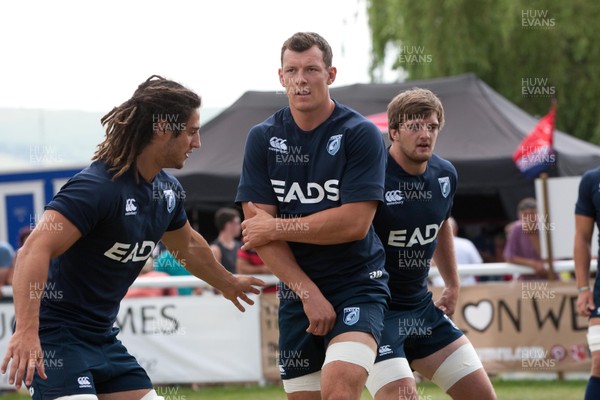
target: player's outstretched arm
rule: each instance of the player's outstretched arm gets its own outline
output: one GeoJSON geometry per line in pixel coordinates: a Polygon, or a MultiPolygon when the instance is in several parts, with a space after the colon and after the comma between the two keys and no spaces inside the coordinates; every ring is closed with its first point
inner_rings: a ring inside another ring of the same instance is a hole
{"type": "MultiPolygon", "coordinates": [[[[296,294],[303,303],[304,310],[309,320],[309,326],[306,331],[315,335],[325,335],[332,329],[336,319],[336,314],[331,304],[323,295],[316,285],[299,266],[287,243],[280,241],[273,241],[265,245],[255,247],[258,254],[271,271],[296,294]]],[[[245,218],[252,218],[258,210],[271,216],[276,214],[276,207],[271,205],[242,203],[245,218]]]]}
{"type": "Polygon", "coordinates": [[[583,215],[575,214],[574,257],[576,283],[578,288],[584,288],[578,292],[577,309],[580,314],[588,317],[595,308],[593,297],[593,290],[589,285],[591,253],[591,243],[594,225],[594,219],[583,215]]]}
{"type": "Polygon", "coordinates": [[[241,299],[248,304],[253,305],[254,301],[247,296],[247,292],[259,294],[260,290],[254,286],[265,286],[265,282],[255,277],[233,275],[222,266],[215,258],[213,253],[205,239],[187,223],[181,228],[164,234],[162,240],[172,254],[194,275],[222,292],[223,296],[233,302],[242,313],[245,309],[240,302],[241,299]]]}
{"type": "Polygon", "coordinates": [[[48,273],[50,260],[61,254],[74,244],[81,236],[79,230],[66,218],[62,214],[47,209],[21,249],[16,263],[13,281],[13,295],[15,308],[16,330],[9,342],[1,367],[1,373],[6,373],[9,361],[12,361],[8,379],[9,383],[19,389],[24,378],[26,385],[31,385],[35,369],[42,379],[46,379],[43,363],[43,355],[39,338],[39,316],[40,302],[45,289],[48,273]]]}
{"type": "Polygon", "coordinates": [[[438,268],[440,274],[445,283],[445,287],[439,299],[435,301],[435,305],[442,310],[445,314],[450,316],[454,313],[459,293],[460,286],[455,255],[452,228],[447,219],[441,227],[437,237],[437,245],[433,257],[438,268]]]}
{"type": "Polygon", "coordinates": [[[338,207],[328,209],[300,218],[278,218],[262,210],[252,203],[248,203],[248,208],[255,216],[243,221],[242,225],[244,241],[244,249],[257,247],[275,240],[325,245],[345,243],[363,239],[367,235],[378,205],[377,201],[358,202],[346,203],[338,207]]]}

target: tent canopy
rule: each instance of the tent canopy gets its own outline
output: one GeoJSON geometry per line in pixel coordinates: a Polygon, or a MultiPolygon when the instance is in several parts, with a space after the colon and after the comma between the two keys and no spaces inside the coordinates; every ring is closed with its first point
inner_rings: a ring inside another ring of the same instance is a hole
{"type": "MultiPolygon", "coordinates": [[[[375,120],[380,128],[386,126],[381,114],[386,112],[387,105],[394,96],[403,91],[415,87],[429,88],[440,98],[444,106],[446,123],[438,137],[435,152],[453,163],[457,169],[459,178],[457,197],[479,195],[498,196],[506,214],[513,217],[516,204],[523,197],[533,195],[534,189],[533,182],[524,179],[512,161],[512,155],[523,139],[539,121],[517,107],[472,74],[458,76],[393,84],[358,84],[330,89],[331,98],[375,120]]],[[[246,93],[232,105],[206,124],[201,130],[202,148],[194,152],[183,169],[174,172],[186,189],[186,207],[208,210],[233,202],[242,166],[244,145],[249,129],[289,103],[284,93],[251,91],[246,93]]],[[[551,176],[567,176],[580,175],[585,171],[600,164],[600,148],[556,130],[554,138],[554,148],[557,155],[557,164],[550,172],[551,176]]]]}

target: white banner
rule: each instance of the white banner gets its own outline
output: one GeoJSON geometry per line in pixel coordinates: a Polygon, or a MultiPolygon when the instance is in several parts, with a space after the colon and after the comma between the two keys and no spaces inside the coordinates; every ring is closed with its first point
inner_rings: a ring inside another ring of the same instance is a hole
{"type": "MultiPolygon", "coordinates": [[[[126,299],[122,302],[116,325],[122,330],[118,337],[131,353],[146,370],[154,384],[233,382],[258,382],[262,380],[259,297],[250,296],[255,302],[255,306],[246,306],[246,313],[241,313],[232,303],[221,296],[207,294],[200,296],[151,297],[126,299]]],[[[14,315],[13,304],[0,304],[0,358],[4,356],[11,333],[11,322],[14,315]]],[[[0,378],[0,388],[9,387],[6,374],[0,378]]]]}
{"type": "MultiPolygon", "coordinates": [[[[0,361],[4,358],[8,344],[8,342],[12,334],[12,330],[14,317],[14,307],[11,301],[10,303],[0,303],[0,361]]],[[[4,388],[8,388],[13,387],[8,384],[8,373],[4,375],[0,374],[0,389],[4,388]]]]}

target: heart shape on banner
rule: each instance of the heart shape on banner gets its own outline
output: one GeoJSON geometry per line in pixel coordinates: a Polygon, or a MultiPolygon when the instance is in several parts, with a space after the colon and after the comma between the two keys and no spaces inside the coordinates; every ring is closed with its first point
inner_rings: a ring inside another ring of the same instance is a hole
{"type": "Polygon", "coordinates": [[[465,322],[474,329],[480,332],[484,332],[489,327],[493,320],[494,312],[493,304],[488,300],[482,300],[477,303],[468,303],[464,305],[462,311],[465,322]]]}

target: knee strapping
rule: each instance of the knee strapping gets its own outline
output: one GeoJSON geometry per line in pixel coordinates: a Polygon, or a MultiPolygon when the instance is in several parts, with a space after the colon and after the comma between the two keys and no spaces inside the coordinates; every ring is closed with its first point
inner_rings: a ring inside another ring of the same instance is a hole
{"type": "Polygon", "coordinates": [[[433,375],[431,380],[443,390],[447,392],[454,384],[467,375],[483,367],[473,346],[469,343],[465,343],[444,360],[433,375]]]}
{"type": "Polygon", "coordinates": [[[140,400],[164,400],[164,397],[162,396],[158,396],[155,390],[153,389],[152,389],[141,398],[140,400]]]}
{"type": "Polygon", "coordinates": [[[283,380],[284,391],[287,393],[291,393],[305,391],[320,391],[321,372],[317,371],[306,375],[295,378],[283,380]]]}
{"type": "Polygon", "coordinates": [[[406,358],[392,358],[375,363],[369,374],[366,382],[366,386],[373,398],[375,395],[381,388],[390,383],[402,379],[409,378],[414,379],[414,375],[406,358]]]}
{"type": "Polygon", "coordinates": [[[592,325],[588,327],[587,338],[589,348],[591,352],[600,350],[600,325],[592,325]]]}
{"type": "Polygon", "coordinates": [[[376,355],[375,352],[368,346],[362,343],[345,341],[347,342],[338,342],[333,344],[328,347],[323,365],[324,366],[330,362],[337,361],[341,361],[350,363],[361,366],[368,372],[372,369],[376,355]]]}

